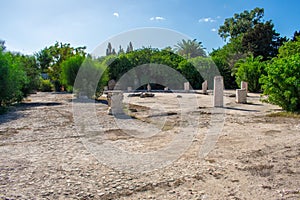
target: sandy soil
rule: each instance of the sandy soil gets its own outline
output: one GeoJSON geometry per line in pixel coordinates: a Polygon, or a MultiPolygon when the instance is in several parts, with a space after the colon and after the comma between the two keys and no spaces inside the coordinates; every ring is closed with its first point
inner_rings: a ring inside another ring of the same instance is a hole
{"type": "Polygon", "coordinates": [[[73,94],[39,93],[32,95],[22,104],[12,109],[9,113],[0,116],[0,199],[7,199],[265,199],[300,199],[300,118],[269,117],[268,113],[280,111],[279,107],[259,102],[260,95],[249,93],[248,104],[236,104],[234,98],[228,96],[234,91],[225,91],[225,108],[216,110],[212,108],[212,95],[190,94],[156,94],[154,98],[125,97],[126,112],[131,116],[130,120],[115,116],[107,115],[107,104],[96,103],[96,116],[97,126],[84,127],[80,125],[85,119],[88,124],[94,122],[93,114],[88,116],[89,110],[84,108],[77,114],[72,105],[73,94]],[[134,160],[122,157],[112,150],[107,152],[97,148],[104,144],[112,145],[131,155],[137,154],[146,156],[134,160]],[[171,144],[173,138],[178,138],[183,142],[175,143],[175,148],[169,148],[173,155],[163,154],[152,158],[153,162],[147,159],[148,152],[156,152],[171,144]],[[191,143],[187,143],[184,137],[193,131],[191,143]],[[205,157],[201,156],[201,149],[210,152],[205,157]],[[211,141],[207,139],[211,130],[211,141]],[[179,150],[187,144],[183,152],[179,150]],[[92,128],[99,128],[98,132],[92,128]],[[83,120],[79,116],[85,116],[83,120]]]}

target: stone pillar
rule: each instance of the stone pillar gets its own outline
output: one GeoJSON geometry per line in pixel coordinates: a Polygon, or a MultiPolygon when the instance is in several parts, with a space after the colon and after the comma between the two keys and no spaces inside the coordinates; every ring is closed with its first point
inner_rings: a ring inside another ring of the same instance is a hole
{"type": "Polygon", "coordinates": [[[104,91],[107,91],[108,90],[108,86],[104,86],[104,91]]]}
{"type": "Polygon", "coordinates": [[[147,87],[147,91],[150,92],[151,91],[151,87],[149,83],[148,83],[147,87]]]}
{"type": "Polygon", "coordinates": [[[113,94],[112,92],[111,101],[111,110],[113,115],[116,115],[123,114],[123,92],[114,92],[113,94]]]}
{"type": "Polygon", "coordinates": [[[113,90],[116,84],[115,79],[114,81],[113,79],[109,81],[108,84],[108,90],[113,90]]]}
{"type": "Polygon", "coordinates": [[[216,107],[223,107],[223,94],[224,86],[223,77],[221,76],[215,76],[214,79],[214,99],[213,106],[216,107]]]}
{"type": "Polygon", "coordinates": [[[241,82],[241,89],[245,89],[248,94],[248,82],[242,81],[241,82]]]}
{"type": "Polygon", "coordinates": [[[110,91],[107,95],[107,99],[108,111],[107,113],[110,115],[112,115],[111,102],[112,93],[110,91]]]}
{"type": "Polygon", "coordinates": [[[206,79],[202,84],[202,91],[205,95],[207,92],[208,86],[207,81],[206,79]]]}
{"type": "Polygon", "coordinates": [[[130,92],[132,91],[132,87],[127,87],[127,91],[130,92]]]}
{"type": "Polygon", "coordinates": [[[189,82],[185,82],[184,85],[184,89],[185,91],[189,91],[190,90],[190,86],[189,82]]]}
{"type": "Polygon", "coordinates": [[[236,92],[236,103],[247,103],[247,93],[246,89],[237,89],[236,92]]]}
{"type": "Polygon", "coordinates": [[[108,114],[110,115],[114,115],[123,114],[123,102],[122,104],[123,98],[123,92],[110,92],[107,94],[108,110],[108,114]]]}

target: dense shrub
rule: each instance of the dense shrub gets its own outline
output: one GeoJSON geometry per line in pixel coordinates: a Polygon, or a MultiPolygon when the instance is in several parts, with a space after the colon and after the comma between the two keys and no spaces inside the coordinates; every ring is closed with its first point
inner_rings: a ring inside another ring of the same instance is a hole
{"type": "Polygon", "coordinates": [[[242,80],[248,82],[248,90],[251,92],[257,92],[261,91],[261,85],[259,81],[259,80],[264,72],[265,64],[265,62],[262,62],[262,57],[258,57],[254,58],[255,57],[251,56],[237,62],[235,66],[237,70],[235,74],[236,78],[236,82],[239,86],[242,80]]]}
{"type": "Polygon", "coordinates": [[[53,91],[54,87],[54,86],[51,82],[51,81],[47,79],[48,80],[43,80],[43,78],[40,82],[40,91],[45,92],[49,92],[53,91]]]}
{"type": "Polygon", "coordinates": [[[66,87],[68,91],[72,92],[74,83],[78,72],[81,65],[84,60],[84,56],[78,55],[74,55],[76,56],[71,57],[66,60],[62,62],[61,66],[62,70],[61,79],[61,83],[66,87]]]}
{"type": "Polygon", "coordinates": [[[0,107],[5,107],[11,105],[12,103],[19,102],[22,100],[25,95],[22,90],[24,85],[28,84],[29,81],[24,70],[22,68],[20,63],[18,59],[17,58],[16,60],[14,55],[8,52],[4,52],[0,51],[0,107]]]}
{"type": "Polygon", "coordinates": [[[268,94],[268,102],[278,105],[284,109],[284,110],[293,112],[296,111],[300,111],[300,37],[297,37],[296,40],[290,41],[281,46],[279,50],[278,58],[274,58],[270,64],[266,68],[267,75],[262,77],[261,81],[263,85],[264,94],[268,94]]]}
{"type": "Polygon", "coordinates": [[[264,93],[268,95],[268,102],[278,105],[284,109],[284,110],[293,112],[296,111],[300,111],[300,54],[296,54],[290,56],[274,59],[272,63],[267,66],[266,69],[267,75],[262,77],[261,82],[263,83],[263,87],[264,93]]]}

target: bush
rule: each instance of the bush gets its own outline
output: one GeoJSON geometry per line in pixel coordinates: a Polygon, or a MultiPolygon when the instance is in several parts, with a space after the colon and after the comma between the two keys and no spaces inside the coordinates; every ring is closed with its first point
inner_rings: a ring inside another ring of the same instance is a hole
{"type": "Polygon", "coordinates": [[[51,82],[50,80],[41,80],[40,91],[45,92],[49,92],[53,91],[54,86],[51,82]]]}
{"type": "Polygon", "coordinates": [[[268,95],[268,102],[278,105],[287,111],[293,112],[300,111],[300,54],[291,55],[286,57],[273,59],[273,62],[266,67],[267,76],[263,76],[261,79],[261,83],[263,83],[263,87],[264,93],[268,95]]]}
{"type": "Polygon", "coordinates": [[[84,56],[76,55],[72,57],[71,57],[66,60],[62,62],[61,66],[62,70],[61,77],[61,83],[65,86],[66,86],[67,91],[71,92],[73,90],[73,86],[78,72],[84,60],[84,56]]]}
{"type": "Polygon", "coordinates": [[[10,105],[16,102],[20,102],[23,98],[24,94],[22,90],[24,85],[28,84],[28,79],[25,72],[24,71],[21,67],[20,63],[18,59],[15,59],[15,55],[11,54],[12,53],[7,53],[0,51],[0,107],[5,107],[10,105]]]}
{"type": "Polygon", "coordinates": [[[261,91],[261,84],[259,80],[264,72],[264,69],[266,64],[265,63],[261,61],[263,57],[259,57],[253,58],[255,57],[251,56],[237,62],[235,66],[236,70],[237,70],[235,74],[236,78],[236,82],[239,86],[240,85],[242,80],[248,82],[248,90],[251,92],[257,92],[261,91]]]}

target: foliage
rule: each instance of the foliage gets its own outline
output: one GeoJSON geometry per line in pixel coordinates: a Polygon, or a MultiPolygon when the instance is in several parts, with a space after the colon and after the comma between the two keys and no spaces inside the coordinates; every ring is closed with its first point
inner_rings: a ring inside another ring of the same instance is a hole
{"type": "Polygon", "coordinates": [[[201,85],[204,80],[208,80],[208,86],[211,90],[213,88],[214,76],[216,76],[220,75],[218,68],[215,64],[211,58],[197,57],[195,58],[189,59],[189,61],[192,65],[192,67],[191,67],[187,64],[183,65],[186,67],[190,70],[187,74],[184,70],[183,74],[188,77],[187,79],[193,84],[195,88],[201,88],[201,85]]]}
{"type": "MultiPolygon", "coordinates": [[[[144,69],[143,73],[137,74],[135,73],[139,73],[138,71],[132,72],[136,78],[136,82],[131,85],[141,86],[146,82],[157,81],[162,80],[166,85],[167,83],[173,86],[177,85],[176,84],[176,77],[169,76],[170,70],[167,70],[165,66],[169,67],[180,72],[184,75],[194,88],[199,88],[201,83],[201,77],[199,73],[192,64],[182,57],[167,50],[162,50],[147,48],[143,48],[115,57],[108,67],[108,74],[110,79],[118,80],[127,72],[136,67],[141,66],[147,65],[149,67],[144,69]]],[[[154,89],[155,88],[160,86],[152,85],[154,89]]]]}
{"type": "Polygon", "coordinates": [[[43,92],[49,92],[53,91],[54,87],[54,86],[49,79],[44,80],[43,78],[41,81],[40,79],[40,85],[39,90],[43,92]]]}
{"type": "Polygon", "coordinates": [[[261,85],[259,81],[260,78],[264,72],[265,64],[266,63],[262,62],[262,57],[258,57],[254,58],[255,57],[251,56],[237,62],[236,65],[237,71],[235,74],[236,78],[236,82],[239,86],[242,80],[248,82],[248,90],[251,92],[257,92],[261,91],[261,85]]]}
{"type": "Polygon", "coordinates": [[[252,53],[254,57],[261,56],[266,60],[269,58],[275,57],[278,53],[278,49],[283,43],[287,41],[287,40],[288,39],[279,37],[279,35],[274,29],[274,24],[271,23],[271,21],[268,21],[264,23],[259,23],[257,24],[252,28],[247,31],[244,35],[242,39],[242,43],[243,49],[246,52],[250,52],[252,53]]]}
{"type": "Polygon", "coordinates": [[[16,102],[20,102],[23,98],[25,94],[24,94],[22,90],[23,86],[27,84],[28,83],[28,79],[25,72],[20,66],[20,61],[17,59],[15,59],[15,55],[9,52],[6,52],[0,51],[0,107],[5,107],[10,105],[16,102]]]}
{"type": "Polygon", "coordinates": [[[286,43],[279,49],[279,53],[278,58],[274,58],[270,64],[266,68],[267,75],[261,78],[262,87],[264,91],[264,94],[268,94],[268,102],[278,105],[287,111],[293,112],[300,111],[300,52],[299,54],[300,45],[299,40],[295,41],[296,42],[291,41],[286,43]]]}
{"type": "Polygon", "coordinates": [[[233,70],[237,61],[244,59],[248,56],[248,53],[244,52],[242,46],[242,38],[241,36],[236,38],[231,38],[229,43],[228,43],[221,48],[214,50],[213,51],[210,55],[217,66],[220,72],[224,79],[224,82],[225,88],[232,89],[234,89],[238,87],[236,84],[235,77],[235,71],[233,70]]]}
{"type": "Polygon", "coordinates": [[[5,51],[6,47],[5,46],[5,41],[4,40],[0,40],[0,50],[1,52],[5,51]]]}
{"type": "Polygon", "coordinates": [[[55,91],[60,91],[62,85],[60,81],[61,79],[61,73],[62,71],[61,66],[62,62],[75,55],[85,56],[87,54],[83,51],[85,51],[86,47],[79,47],[75,48],[71,46],[71,45],[67,43],[65,44],[56,42],[55,44],[49,47],[47,47],[43,49],[35,55],[39,65],[43,72],[47,72],[53,82],[55,86],[55,91]]]}
{"type": "Polygon", "coordinates": [[[62,70],[61,79],[61,83],[66,86],[67,86],[67,90],[71,92],[79,69],[83,62],[85,58],[83,56],[79,55],[74,55],[76,56],[71,57],[66,60],[62,62],[61,66],[62,70]]]}
{"type": "Polygon", "coordinates": [[[296,40],[292,41],[294,40],[285,43],[281,48],[280,46],[278,57],[282,58],[287,57],[291,55],[298,54],[296,53],[300,54],[300,36],[296,38],[296,40]]]}
{"type": "Polygon", "coordinates": [[[215,51],[213,56],[211,58],[213,62],[214,62],[218,69],[221,76],[223,76],[224,81],[224,85],[226,89],[233,89],[237,88],[236,82],[235,81],[235,77],[232,75],[230,66],[229,65],[227,61],[227,58],[223,55],[216,52],[218,51],[215,51]]]}
{"type": "Polygon", "coordinates": [[[296,41],[297,39],[300,35],[300,29],[299,31],[295,31],[293,37],[292,36],[292,41],[296,41]]]}
{"type": "MultiPolygon", "coordinates": [[[[227,48],[227,52],[229,49],[231,56],[228,57],[229,59],[233,57],[243,55],[252,55],[255,57],[262,56],[264,60],[268,60],[276,56],[278,52],[278,48],[285,42],[287,41],[287,37],[280,37],[280,34],[275,31],[272,21],[263,21],[264,13],[264,9],[260,8],[256,8],[250,11],[246,11],[235,15],[231,18],[226,19],[223,25],[219,29],[219,34],[225,41],[228,37],[230,39],[227,45],[223,46],[225,47],[230,44],[231,48],[227,48]]],[[[232,67],[238,59],[233,59],[234,63],[229,63],[232,67]]]]}
{"type": "Polygon", "coordinates": [[[82,63],[77,75],[76,79],[74,83],[74,89],[73,87],[75,93],[83,93],[89,97],[90,98],[97,96],[97,92],[98,93],[102,90],[103,90],[104,86],[107,85],[108,79],[107,72],[105,71],[107,66],[102,62],[98,62],[100,61],[90,58],[86,58],[82,63]]]}
{"type": "Polygon", "coordinates": [[[197,42],[196,39],[192,40],[185,40],[183,39],[182,41],[177,43],[177,45],[175,45],[175,52],[180,55],[187,59],[190,58],[198,57],[199,56],[206,57],[206,53],[204,50],[204,48],[201,42],[197,42]]]}
{"type": "Polygon", "coordinates": [[[20,66],[24,71],[26,74],[28,81],[25,85],[23,85],[22,91],[24,95],[25,96],[34,91],[38,90],[40,83],[40,69],[38,69],[38,66],[36,60],[34,56],[32,56],[17,54],[14,59],[16,60],[17,59],[19,60],[20,66]]]}
{"type": "Polygon", "coordinates": [[[264,9],[262,8],[256,8],[250,11],[250,12],[246,10],[243,12],[239,14],[236,13],[232,18],[226,18],[224,24],[219,28],[218,32],[221,38],[225,40],[229,37],[231,38],[235,38],[247,32],[260,22],[261,24],[264,13],[264,9]]]}

